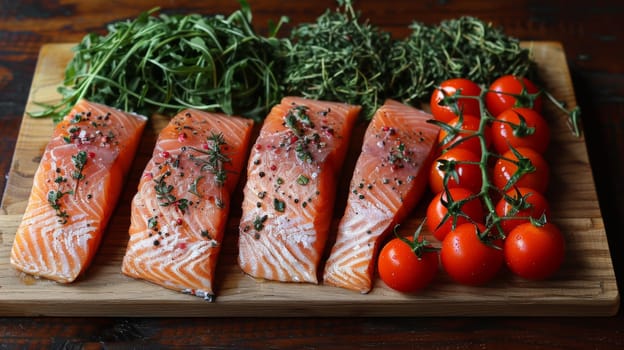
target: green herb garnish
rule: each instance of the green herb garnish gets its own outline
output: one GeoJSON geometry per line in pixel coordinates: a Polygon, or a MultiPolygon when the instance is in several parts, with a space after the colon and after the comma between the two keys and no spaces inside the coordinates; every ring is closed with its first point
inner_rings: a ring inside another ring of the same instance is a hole
{"type": "Polygon", "coordinates": [[[189,206],[189,200],[185,198],[178,199],[173,193],[173,186],[165,182],[165,178],[172,174],[166,171],[162,176],[161,176],[153,181],[155,182],[154,189],[156,192],[156,197],[160,202],[160,206],[165,207],[172,205],[176,205],[183,214],[189,206]]]}
{"type": "Polygon", "coordinates": [[[195,195],[196,196],[201,198],[201,194],[198,191],[197,187],[200,180],[203,179],[204,176],[200,176],[194,179],[194,180],[189,186],[188,192],[189,192],[195,195]]]}
{"type": "Polygon", "coordinates": [[[288,51],[285,78],[286,91],[290,94],[299,94],[309,98],[341,101],[363,106],[363,114],[369,119],[384,101],[389,80],[389,59],[392,40],[389,33],[381,31],[370,24],[360,20],[360,14],[353,9],[350,0],[338,2],[345,7],[332,12],[328,10],[316,19],[316,23],[303,23],[292,30],[288,51]]]}
{"type": "Polygon", "coordinates": [[[158,222],[158,218],[156,217],[152,217],[148,219],[148,228],[153,230],[157,228],[158,222]]]}
{"type": "Polygon", "coordinates": [[[71,175],[73,179],[79,180],[84,179],[84,175],[82,172],[87,161],[87,152],[85,151],[80,151],[75,155],[71,155],[71,160],[76,169],[71,175]]]}
{"type": "Polygon", "coordinates": [[[59,219],[57,221],[62,224],[67,223],[69,216],[65,210],[63,210],[60,204],[60,200],[64,195],[69,194],[73,194],[73,191],[68,191],[64,192],[59,190],[52,190],[48,192],[47,198],[48,202],[55,211],[56,215],[59,219]]]}
{"type": "Polygon", "coordinates": [[[195,161],[197,165],[201,165],[201,170],[211,172],[214,176],[215,182],[218,186],[222,186],[227,179],[227,172],[224,167],[226,163],[231,163],[231,159],[223,153],[222,148],[227,145],[222,133],[212,133],[207,139],[207,149],[203,150],[204,149],[191,148],[200,153],[207,155],[205,158],[201,158],[191,155],[190,158],[195,161]]]}
{"type": "Polygon", "coordinates": [[[254,220],[253,225],[255,230],[257,231],[261,231],[264,227],[264,222],[267,220],[268,216],[266,215],[262,215],[264,216],[257,216],[254,220]]]}
{"type": "Polygon", "coordinates": [[[285,202],[276,198],[275,197],[273,201],[274,209],[279,212],[284,212],[285,210],[285,202]]]}
{"type": "Polygon", "coordinates": [[[394,42],[389,59],[392,63],[392,76],[389,96],[408,103],[413,103],[427,99],[435,86],[445,80],[453,78],[467,78],[479,84],[489,84],[502,75],[511,74],[521,76],[532,76],[535,72],[535,65],[529,56],[529,50],[520,47],[520,41],[504,34],[502,30],[473,17],[466,16],[443,21],[435,27],[416,22],[409,26],[412,32],[407,38],[394,42]]]}
{"type": "Polygon", "coordinates": [[[298,176],[297,180],[296,180],[298,184],[302,185],[306,185],[308,184],[310,179],[306,176],[302,174],[298,176]]]}
{"type": "MultiPolygon", "coordinates": [[[[287,113],[284,117],[284,124],[295,136],[294,140],[295,150],[298,159],[306,163],[311,163],[313,159],[312,154],[309,149],[309,144],[313,141],[320,149],[320,135],[315,132],[311,135],[306,135],[306,131],[314,127],[314,124],[311,120],[308,114],[309,107],[301,105],[296,105],[289,109],[287,113]]],[[[287,144],[285,141],[282,146],[287,144]]]]}

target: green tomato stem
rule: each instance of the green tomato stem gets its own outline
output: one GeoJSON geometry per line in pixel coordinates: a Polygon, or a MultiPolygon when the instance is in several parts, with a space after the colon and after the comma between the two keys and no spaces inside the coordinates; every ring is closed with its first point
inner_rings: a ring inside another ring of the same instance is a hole
{"type": "Polygon", "coordinates": [[[495,189],[491,181],[488,169],[489,159],[493,154],[488,150],[485,135],[485,131],[488,124],[496,119],[491,116],[487,110],[485,103],[485,94],[489,91],[484,88],[480,96],[476,97],[478,100],[481,113],[479,128],[477,134],[479,138],[481,149],[481,158],[479,163],[479,167],[481,171],[482,181],[482,186],[478,195],[481,199],[487,211],[486,230],[480,233],[480,239],[485,241],[492,230],[496,228],[500,238],[504,238],[504,232],[501,225],[501,219],[496,212],[496,206],[490,194],[491,190],[495,189]]]}

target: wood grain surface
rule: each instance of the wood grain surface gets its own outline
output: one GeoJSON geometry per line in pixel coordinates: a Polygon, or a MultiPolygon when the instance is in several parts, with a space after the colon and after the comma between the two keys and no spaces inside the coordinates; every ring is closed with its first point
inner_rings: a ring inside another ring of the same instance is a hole
{"type": "MultiPolygon", "coordinates": [[[[129,207],[139,176],[151,154],[157,135],[168,119],[162,116],[153,116],[143,138],[129,179],[100,249],[92,266],[84,277],[70,285],[63,285],[18,273],[7,264],[13,235],[26,205],[35,170],[53,127],[49,119],[23,118],[7,183],[3,205],[9,215],[0,216],[0,226],[3,242],[0,248],[0,285],[4,288],[0,298],[0,314],[11,316],[36,315],[63,316],[259,316],[270,312],[275,316],[438,316],[464,315],[475,316],[544,315],[583,315],[604,316],[613,315],[619,307],[619,297],[605,233],[584,140],[573,136],[567,126],[565,117],[551,107],[545,112],[552,129],[552,143],[546,156],[552,168],[552,184],[547,195],[550,199],[553,221],[563,230],[567,243],[567,258],[560,272],[549,281],[531,282],[514,277],[506,270],[494,281],[483,287],[466,287],[454,283],[443,273],[429,289],[417,295],[406,295],[392,291],[378,279],[372,292],[365,295],[329,286],[272,282],[256,280],[242,273],[236,262],[236,241],[239,218],[235,209],[229,221],[217,270],[217,301],[212,303],[121,275],[120,268],[128,238],[129,207]]],[[[42,47],[25,112],[35,112],[40,108],[36,103],[54,103],[58,98],[56,88],[63,78],[64,68],[71,55],[71,44],[53,44],[42,47]]],[[[549,91],[570,106],[575,106],[576,102],[562,46],[554,42],[527,42],[549,91]]],[[[427,197],[402,226],[413,230],[422,219],[427,197]]],[[[360,146],[352,146],[348,158],[355,159],[360,146]]],[[[333,219],[340,219],[342,209],[338,206],[333,219]]],[[[347,188],[349,178],[345,176],[342,188],[347,188]]],[[[240,201],[233,201],[233,208],[240,207],[240,201]]]]}
{"type": "MultiPolygon", "coordinates": [[[[616,349],[624,348],[624,314],[620,309],[614,317],[374,317],[272,317],[271,313],[252,318],[170,317],[0,317],[0,346],[9,349],[152,349],[179,348],[206,349],[350,349],[354,348],[459,349],[616,349]]],[[[624,68],[622,64],[624,41],[624,8],[619,1],[605,0],[584,1],[530,0],[504,1],[480,0],[452,1],[397,1],[356,0],[356,7],[375,24],[399,37],[408,33],[407,25],[414,20],[430,24],[462,15],[473,15],[501,27],[510,35],[526,40],[558,41],[562,43],[577,99],[581,108],[587,149],[615,273],[621,291],[624,285],[624,187],[621,180],[624,176],[624,68]]],[[[236,0],[191,1],[187,0],[114,2],[107,0],[38,0],[22,1],[0,0],[0,172],[0,188],[5,188],[13,154],[41,47],[49,43],[77,42],[88,32],[104,33],[107,23],[136,16],[140,11],[156,6],[169,13],[229,13],[238,8],[236,0]]],[[[261,31],[266,30],[268,22],[286,14],[292,20],[283,33],[295,23],[310,21],[327,9],[335,6],[335,0],[298,1],[250,0],[254,15],[254,24],[261,31]]]]}

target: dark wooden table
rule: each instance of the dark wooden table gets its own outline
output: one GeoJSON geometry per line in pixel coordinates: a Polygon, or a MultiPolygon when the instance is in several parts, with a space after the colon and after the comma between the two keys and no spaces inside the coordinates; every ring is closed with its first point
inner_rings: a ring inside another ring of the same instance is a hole
{"type": "MultiPolygon", "coordinates": [[[[620,311],[615,317],[583,318],[354,318],[221,318],[0,318],[0,344],[9,348],[70,348],[151,347],[162,348],[187,345],[194,347],[241,348],[309,348],[393,347],[410,348],[533,348],[606,349],[624,346],[624,317],[620,311]]],[[[620,291],[624,280],[624,237],[621,231],[624,224],[624,134],[624,6],[618,1],[397,1],[356,1],[356,7],[375,24],[399,36],[407,34],[406,25],[415,20],[433,24],[443,19],[464,15],[472,15],[504,27],[507,33],[524,40],[555,40],[563,43],[570,67],[578,102],[582,109],[586,140],[620,291]]],[[[102,31],[108,22],[131,17],[158,4],[166,11],[213,13],[230,13],[239,7],[235,0],[157,2],[144,0],[128,2],[95,1],[17,1],[1,0],[0,6],[0,173],[7,175],[40,46],[45,43],[78,41],[89,31],[102,31]]],[[[312,20],[328,7],[335,7],[334,0],[318,0],[311,2],[250,1],[254,15],[254,22],[259,30],[265,29],[268,21],[287,14],[294,23],[312,20]]],[[[1,176],[0,188],[4,189],[6,178],[1,176]]]]}

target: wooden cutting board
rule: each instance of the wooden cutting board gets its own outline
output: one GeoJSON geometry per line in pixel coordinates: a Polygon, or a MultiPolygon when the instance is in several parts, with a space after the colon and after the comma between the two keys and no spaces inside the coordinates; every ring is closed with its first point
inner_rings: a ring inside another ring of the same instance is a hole
{"type": "MultiPolygon", "coordinates": [[[[125,190],[94,263],[85,276],[70,286],[33,278],[17,272],[9,264],[9,254],[15,232],[25,208],[35,170],[53,127],[51,120],[24,116],[1,208],[4,215],[0,215],[0,316],[251,316],[431,316],[534,315],[605,316],[615,314],[619,307],[619,295],[584,139],[574,137],[566,124],[565,117],[548,104],[545,114],[552,127],[552,144],[546,156],[552,168],[551,186],[547,195],[551,201],[553,220],[563,231],[567,241],[567,257],[559,273],[549,281],[535,282],[525,281],[515,277],[505,270],[492,282],[482,287],[468,287],[454,284],[442,270],[433,285],[421,294],[405,295],[392,291],[378,280],[372,292],[365,295],[327,286],[304,284],[289,284],[256,280],[243,274],[236,264],[237,211],[233,209],[218,268],[216,302],[212,303],[124,276],[120,272],[121,261],[125,250],[129,220],[129,203],[138,182],[138,178],[150,155],[158,132],[166,122],[165,118],[156,116],[150,121],[125,190]]],[[[26,109],[31,112],[40,109],[33,101],[50,103],[59,100],[55,89],[63,79],[64,68],[71,56],[71,44],[52,44],[42,47],[26,109]]],[[[562,45],[555,42],[526,42],[539,66],[547,89],[570,106],[577,105],[562,45]]],[[[402,229],[414,229],[423,216],[426,198],[402,229]]],[[[360,145],[353,144],[350,156],[354,160],[360,145]]],[[[341,211],[338,204],[335,219],[339,219],[341,211]]]]}

